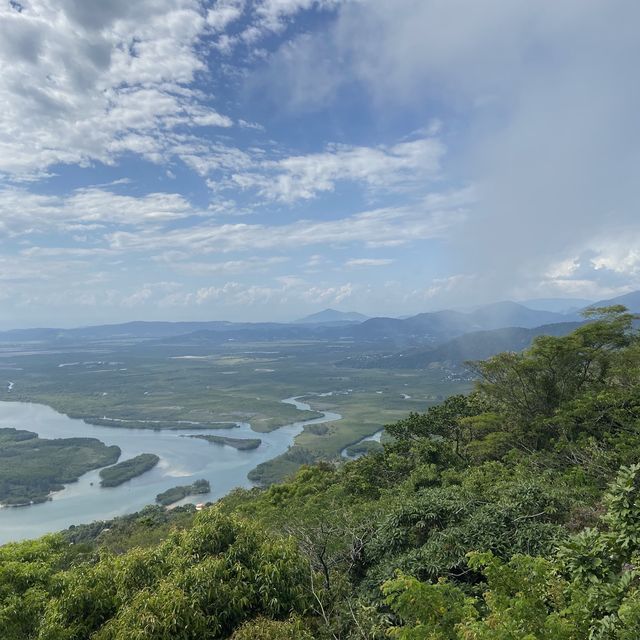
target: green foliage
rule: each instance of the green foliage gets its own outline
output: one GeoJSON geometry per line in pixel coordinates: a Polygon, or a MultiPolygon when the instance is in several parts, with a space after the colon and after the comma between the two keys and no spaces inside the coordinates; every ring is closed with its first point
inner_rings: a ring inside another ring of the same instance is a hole
{"type": "Polygon", "coordinates": [[[400,574],[397,578],[384,584],[382,590],[386,598],[386,603],[408,624],[390,629],[389,635],[400,640],[455,640],[457,636],[456,629],[463,620],[474,619],[477,615],[471,598],[467,597],[461,590],[444,580],[440,580],[435,584],[424,584],[413,578],[400,574]]]}
{"type": "Polygon", "coordinates": [[[91,547],[98,545],[100,549],[119,554],[135,547],[145,548],[154,546],[166,539],[172,529],[179,528],[183,529],[192,526],[196,510],[194,505],[187,504],[168,510],[158,505],[150,505],[137,513],[121,516],[109,521],[98,521],[88,524],[72,526],[63,533],[65,541],[72,545],[87,545],[91,547]]]}
{"type": "Polygon", "coordinates": [[[631,345],[635,338],[632,332],[633,315],[626,312],[624,306],[589,310],[589,315],[598,319],[581,326],[566,337],[539,336],[529,349],[521,353],[503,353],[483,362],[474,363],[474,368],[481,378],[478,388],[510,423],[515,440],[528,447],[540,448],[545,446],[558,435],[552,419],[557,410],[585,394],[599,393],[615,384],[615,365],[620,351],[631,345]]]}
{"type": "Polygon", "coordinates": [[[440,404],[430,408],[425,414],[412,413],[407,418],[386,427],[387,433],[398,440],[413,440],[430,437],[441,438],[453,443],[456,455],[461,455],[461,450],[470,438],[468,423],[465,419],[479,414],[487,408],[481,396],[473,394],[467,396],[461,395],[450,396],[440,404]]]}
{"type": "Polygon", "coordinates": [[[607,512],[602,518],[602,529],[588,529],[571,537],[550,559],[525,555],[515,555],[507,562],[503,562],[490,552],[469,554],[469,568],[483,573],[486,584],[480,596],[469,598],[461,588],[441,581],[434,585],[401,575],[383,585],[386,601],[403,622],[391,630],[392,636],[403,639],[509,640],[513,638],[526,640],[635,639],[640,631],[640,571],[636,568],[640,544],[640,505],[636,500],[640,475],[640,465],[622,469],[605,497],[607,512]]]}
{"type": "Polygon", "coordinates": [[[258,616],[274,619],[286,618],[293,613],[303,614],[308,608],[307,584],[309,580],[309,567],[291,539],[268,536],[255,525],[239,518],[222,514],[219,509],[208,509],[199,514],[190,530],[174,532],[160,545],[146,549],[132,549],[119,557],[105,552],[91,561],[75,565],[63,562],[66,547],[60,538],[46,538],[41,541],[2,548],[0,618],[4,629],[11,629],[13,635],[2,635],[7,640],[36,637],[42,640],[82,640],[89,637],[98,640],[147,640],[219,638],[227,637],[248,620],[258,616]]]}
{"type": "Polygon", "coordinates": [[[375,440],[365,440],[353,445],[348,446],[346,449],[346,454],[350,457],[357,457],[371,453],[377,451],[381,451],[382,447],[381,443],[375,440]]]}
{"type": "Polygon", "coordinates": [[[302,622],[298,619],[293,618],[289,620],[281,621],[272,620],[264,618],[259,619],[246,623],[233,634],[232,640],[313,640],[313,636],[305,628],[302,622]]]}

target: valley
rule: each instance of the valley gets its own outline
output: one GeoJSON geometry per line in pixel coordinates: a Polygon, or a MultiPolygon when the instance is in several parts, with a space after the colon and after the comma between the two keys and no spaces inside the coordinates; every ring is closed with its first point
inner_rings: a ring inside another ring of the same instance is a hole
{"type": "MultiPolygon", "coordinates": [[[[11,540],[11,525],[28,535],[48,530],[29,528],[45,519],[55,527],[125,514],[152,503],[156,496],[176,486],[176,477],[190,481],[205,479],[211,484],[211,499],[217,499],[236,487],[264,486],[284,480],[304,464],[348,459],[381,449],[379,440],[388,441],[383,427],[442,402],[447,396],[470,392],[475,378],[463,362],[470,357],[482,359],[504,350],[522,350],[538,335],[564,335],[582,324],[574,321],[532,327],[486,329],[450,337],[462,328],[439,329],[441,312],[404,320],[377,318],[357,321],[265,326],[218,323],[215,334],[189,323],[137,323],[128,334],[118,325],[58,333],[42,332],[39,340],[12,342],[0,334],[0,374],[7,382],[0,385],[0,425],[33,431],[43,438],[95,438],[99,445],[123,450],[114,468],[79,473],[79,482],[69,478],[57,486],[45,504],[25,509],[0,512],[0,520],[11,540]],[[312,331],[304,338],[281,338],[290,331],[312,331]],[[384,332],[374,339],[368,324],[384,332]],[[328,332],[349,333],[330,338],[328,332]]],[[[559,314],[537,313],[510,302],[466,314],[486,326],[520,320],[525,324],[559,314]]],[[[196,502],[197,498],[186,495],[183,501],[196,502]]]]}
{"type": "MultiPolygon", "coordinates": [[[[0,373],[13,382],[0,387],[0,425],[32,430],[44,438],[89,437],[122,450],[119,463],[146,454],[160,457],[157,465],[135,477],[123,476],[121,486],[104,488],[98,471],[87,473],[61,491],[55,491],[48,502],[27,509],[0,510],[0,541],[32,536],[69,525],[130,513],[154,502],[155,496],[177,485],[176,478],[191,482],[203,477],[211,483],[210,499],[221,497],[235,487],[270,484],[294,472],[302,463],[320,460],[339,460],[342,451],[412,411],[422,411],[451,394],[469,389],[471,383],[465,379],[448,380],[439,372],[365,370],[335,365],[337,361],[363,347],[338,341],[278,341],[192,346],[139,341],[134,344],[112,341],[80,341],[70,345],[40,343],[5,345],[0,354],[0,373]],[[202,443],[204,438],[218,444],[202,443]]],[[[197,502],[200,498],[186,495],[184,502],[197,502]]]]}

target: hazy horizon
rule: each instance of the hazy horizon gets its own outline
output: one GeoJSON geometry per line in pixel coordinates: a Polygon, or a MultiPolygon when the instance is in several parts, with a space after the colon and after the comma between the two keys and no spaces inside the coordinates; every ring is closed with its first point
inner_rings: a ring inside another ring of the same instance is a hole
{"type": "Polygon", "coordinates": [[[380,317],[405,318],[424,313],[443,311],[455,311],[465,313],[470,313],[476,309],[512,302],[532,310],[552,312],[569,316],[576,313],[582,308],[598,301],[581,298],[559,298],[545,298],[522,300],[496,300],[479,305],[465,306],[435,307],[422,309],[413,314],[401,314],[391,315],[380,313],[363,314],[359,310],[345,307],[325,307],[312,310],[308,314],[296,316],[278,318],[268,317],[250,319],[240,318],[232,319],[225,317],[203,317],[199,318],[187,317],[175,319],[160,318],[130,317],[113,322],[79,323],[70,322],[65,324],[49,324],[43,323],[35,325],[7,326],[0,326],[0,331],[53,328],[58,329],[69,329],[112,324],[124,324],[136,322],[210,322],[225,321],[241,323],[272,323],[293,324],[307,318],[324,312],[331,311],[346,314],[360,314],[365,319],[380,317]]]}
{"type": "Polygon", "coordinates": [[[501,300],[563,297],[606,299],[640,288],[640,227],[636,210],[640,187],[634,172],[640,154],[636,65],[640,44],[636,32],[640,6],[628,0],[586,3],[576,0],[552,3],[413,0],[351,2],[346,0],[82,0],[13,0],[0,6],[0,301],[0,327],[64,327],[143,320],[293,320],[329,307],[372,315],[403,316],[436,309],[467,307],[501,300]]]}

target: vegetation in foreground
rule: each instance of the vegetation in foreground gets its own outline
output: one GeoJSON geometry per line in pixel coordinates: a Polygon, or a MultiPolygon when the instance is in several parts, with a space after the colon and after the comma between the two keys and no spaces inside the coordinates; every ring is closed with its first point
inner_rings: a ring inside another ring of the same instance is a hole
{"type": "Polygon", "coordinates": [[[106,487],[114,487],[141,475],[151,469],[158,463],[160,459],[157,455],[149,453],[144,453],[118,463],[110,467],[106,467],[100,471],[101,486],[106,487]]]}
{"type": "Polygon", "coordinates": [[[480,378],[473,394],[454,396],[423,414],[413,414],[385,429],[394,439],[379,451],[339,466],[321,464],[305,467],[289,480],[262,490],[238,490],[197,516],[189,509],[170,515],[149,509],[92,535],[91,527],[0,548],[0,625],[7,639],[71,640],[254,639],[545,640],[632,640],[640,636],[640,340],[623,308],[612,308],[566,337],[539,337],[525,354],[506,353],[474,365],[480,378]]]}
{"type": "Polygon", "coordinates": [[[3,427],[0,431],[0,504],[14,506],[25,505],[47,501],[50,492],[62,490],[65,484],[76,481],[83,474],[91,470],[115,463],[121,454],[118,446],[107,446],[97,439],[89,438],[41,439],[33,432],[3,427]]]}
{"type": "Polygon", "coordinates": [[[205,494],[209,493],[211,489],[209,481],[204,479],[200,479],[189,485],[180,485],[169,489],[156,495],[156,502],[164,506],[171,505],[188,496],[194,495],[205,494]]]}

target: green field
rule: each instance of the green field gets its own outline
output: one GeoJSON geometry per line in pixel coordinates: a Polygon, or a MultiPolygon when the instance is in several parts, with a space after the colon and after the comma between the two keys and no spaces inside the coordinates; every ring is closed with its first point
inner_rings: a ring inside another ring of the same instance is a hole
{"type": "Polygon", "coordinates": [[[350,344],[319,342],[273,342],[249,344],[234,343],[219,345],[189,346],[153,344],[84,346],[24,351],[0,351],[0,377],[4,373],[6,384],[0,383],[0,400],[36,402],[46,404],[63,413],[100,425],[161,429],[229,427],[230,423],[249,422],[255,432],[265,432],[301,419],[308,420],[327,410],[339,413],[343,419],[323,425],[308,425],[298,437],[292,450],[278,459],[264,465],[252,477],[264,483],[282,477],[305,461],[336,458],[344,448],[372,434],[411,411],[423,411],[452,393],[464,392],[470,388],[469,380],[455,378],[440,371],[388,371],[376,369],[353,369],[335,365],[357,348],[350,344]],[[298,396],[319,413],[302,412],[281,400],[298,396]]]}

